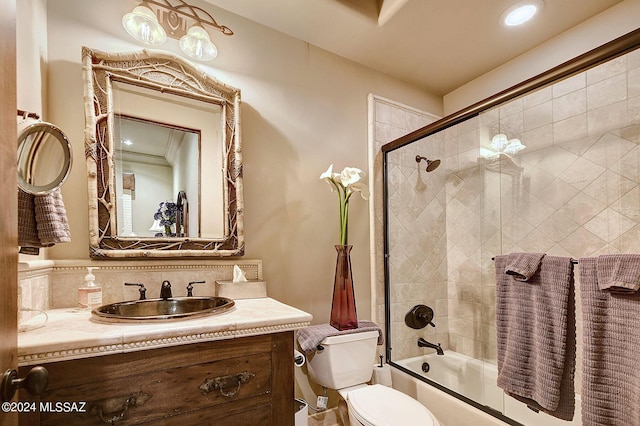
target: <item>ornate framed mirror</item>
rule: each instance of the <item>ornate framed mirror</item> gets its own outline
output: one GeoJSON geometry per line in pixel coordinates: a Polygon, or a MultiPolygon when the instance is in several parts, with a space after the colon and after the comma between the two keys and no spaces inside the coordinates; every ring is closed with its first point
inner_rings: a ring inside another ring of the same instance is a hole
{"type": "Polygon", "coordinates": [[[83,47],[83,60],[85,111],[85,152],[88,176],[90,257],[95,258],[213,257],[240,256],[244,254],[241,137],[240,126],[240,90],[220,82],[178,57],[165,52],[144,50],[130,53],[107,53],[83,47]]]}

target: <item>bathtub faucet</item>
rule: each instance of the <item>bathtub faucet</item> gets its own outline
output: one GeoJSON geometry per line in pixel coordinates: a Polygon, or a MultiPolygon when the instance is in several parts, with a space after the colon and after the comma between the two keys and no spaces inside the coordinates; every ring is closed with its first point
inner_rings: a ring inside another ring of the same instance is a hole
{"type": "Polygon", "coordinates": [[[435,349],[437,353],[437,355],[444,355],[444,352],[439,342],[437,345],[429,342],[422,338],[419,338],[417,342],[418,346],[421,347],[426,347],[435,349]]]}

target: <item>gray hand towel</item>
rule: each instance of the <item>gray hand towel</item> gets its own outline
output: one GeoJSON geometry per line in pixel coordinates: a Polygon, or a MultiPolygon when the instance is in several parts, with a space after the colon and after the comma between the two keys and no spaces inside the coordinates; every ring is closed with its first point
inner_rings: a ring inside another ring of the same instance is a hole
{"type": "Polygon", "coordinates": [[[640,254],[614,254],[612,255],[602,255],[597,257],[597,277],[599,289],[604,291],[626,293],[633,293],[640,289],[640,254]]]}
{"type": "Polygon", "coordinates": [[[579,263],[579,275],[584,328],[583,347],[582,422],[583,426],[623,426],[640,425],[640,405],[639,401],[640,385],[640,364],[637,357],[640,346],[640,292],[625,294],[603,291],[599,288],[598,267],[598,258],[580,258],[579,263]]]}
{"type": "Polygon", "coordinates": [[[22,247],[30,247],[37,248],[42,246],[38,236],[37,225],[35,217],[35,213],[34,196],[27,193],[19,189],[18,192],[18,245],[22,247]]]}
{"type": "Polygon", "coordinates": [[[328,324],[322,324],[306,327],[297,331],[297,339],[301,349],[306,353],[313,352],[325,337],[376,330],[379,333],[377,345],[383,345],[383,337],[381,328],[378,325],[371,321],[358,321],[358,328],[349,330],[340,331],[328,324]]]}
{"type": "Polygon", "coordinates": [[[70,231],[65,209],[60,190],[58,189],[47,195],[30,195],[19,189],[18,194],[18,244],[21,248],[19,252],[27,254],[38,254],[39,248],[52,246],[57,243],[70,242],[70,231]]]}
{"type": "Polygon", "coordinates": [[[35,213],[39,238],[43,246],[50,246],[57,243],[70,242],[70,234],[66,211],[60,190],[57,189],[51,193],[46,195],[38,195],[34,197],[35,213]]]}
{"type": "Polygon", "coordinates": [[[575,308],[573,282],[573,265],[569,257],[544,256],[538,271],[526,282],[515,281],[513,276],[506,273],[508,255],[502,255],[495,258],[496,276],[496,314],[498,374],[497,383],[507,394],[525,403],[529,406],[564,420],[571,420],[574,414],[575,404],[574,380],[575,366],[575,308]]]}

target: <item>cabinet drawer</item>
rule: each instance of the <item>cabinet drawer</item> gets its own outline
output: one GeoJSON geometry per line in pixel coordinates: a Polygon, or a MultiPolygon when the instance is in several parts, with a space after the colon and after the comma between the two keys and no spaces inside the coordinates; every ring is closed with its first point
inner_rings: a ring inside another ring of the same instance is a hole
{"type": "Polygon", "coordinates": [[[273,418],[273,407],[269,404],[265,404],[266,397],[262,396],[248,400],[249,404],[226,404],[191,412],[186,413],[180,416],[175,416],[159,420],[154,420],[143,424],[146,426],[160,425],[165,426],[181,426],[204,425],[227,426],[277,426],[281,424],[276,422],[273,418]]]}
{"type": "MultiPolygon", "coordinates": [[[[46,365],[50,375],[49,387],[36,403],[38,407],[34,412],[19,414],[20,425],[103,425],[107,423],[118,425],[185,425],[206,424],[241,426],[293,426],[293,332],[287,332],[178,346],[52,363],[46,365]],[[72,402],[71,410],[65,410],[72,402]],[[62,406],[62,413],[56,410],[62,406]]],[[[19,401],[34,401],[25,390],[20,390],[19,401]]],[[[23,376],[31,366],[20,367],[20,372],[23,376]]]]}
{"type": "Polygon", "coordinates": [[[269,352],[248,357],[239,357],[146,373],[134,374],[125,377],[82,384],[77,386],[58,389],[46,393],[41,401],[50,401],[54,403],[61,401],[87,401],[85,413],[41,413],[40,420],[42,425],[77,424],[98,424],[116,418],[119,425],[135,424],[232,402],[271,393],[271,357],[269,352]]]}

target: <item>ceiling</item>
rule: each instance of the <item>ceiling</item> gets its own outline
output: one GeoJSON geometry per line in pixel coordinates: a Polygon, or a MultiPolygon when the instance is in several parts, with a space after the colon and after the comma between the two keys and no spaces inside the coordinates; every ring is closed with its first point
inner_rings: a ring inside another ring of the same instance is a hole
{"type": "MultiPolygon", "coordinates": [[[[146,121],[122,117],[116,121],[114,140],[122,142],[117,145],[115,150],[118,155],[122,155],[122,160],[126,161],[149,164],[168,166],[172,166],[175,152],[186,137],[187,132],[181,129],[146,121]],[[132,144],[128,146],[124,141],[129,140],[132,144]]],[[[195,138],[196,144],[199,139],[195,138]]]]}
{"type": "Polygon", "coordinates": [[[444,95],[622,1],[618,0],[545,0],[541,12],[531,21],[518,28],[505,28],[498,23],[500,14],[518,0],[241,0],[204,0],[209,3],[366,66],[414,84],[436,95],[444,95]]]}

